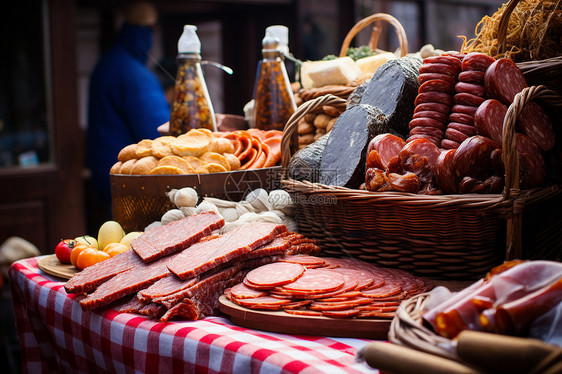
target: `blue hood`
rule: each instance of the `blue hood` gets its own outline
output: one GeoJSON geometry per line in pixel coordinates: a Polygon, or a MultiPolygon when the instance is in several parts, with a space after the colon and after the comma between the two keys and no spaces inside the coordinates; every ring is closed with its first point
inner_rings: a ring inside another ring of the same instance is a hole
{"type": "Polygon", "coordinates": [[[116,40],[116,44],[131,54],[136,59],[145,64],[148,58],[148,54],[153,44],[153,30],[148,27],[129,24],[125,22],[119,32],[116,40]]]}

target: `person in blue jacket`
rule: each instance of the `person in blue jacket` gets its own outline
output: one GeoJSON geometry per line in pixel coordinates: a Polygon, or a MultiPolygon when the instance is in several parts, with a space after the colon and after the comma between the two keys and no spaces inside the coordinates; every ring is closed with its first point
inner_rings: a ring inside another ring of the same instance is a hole
{"type": "Polygon", "coordinates": [[[101,58],[96,65],[90,78],[88,109],[88,122],[86,134],[86,162],[91,174],[91,182],[99,203],[111,205],[111,193],[109,172],[112,165],[117,162],[118,153],[125,146],[147,139],[154,139],[160,135],[156,128],[169,120],[170,107],[161,84],[155,74],[147,68],[146,64],[153,41],[153,27],[158,19],[154,6],[147,2],[140,2],[126,9],[124,22],[113,45],[101,58]]]}

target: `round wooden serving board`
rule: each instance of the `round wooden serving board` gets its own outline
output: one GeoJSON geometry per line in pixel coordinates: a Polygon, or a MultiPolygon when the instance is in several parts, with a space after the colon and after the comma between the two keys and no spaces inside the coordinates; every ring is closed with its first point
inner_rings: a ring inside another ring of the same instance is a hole
{"type": "Polygon", "coordinates": [[[57,258],[55,254],[38,257],[37,267],[47,273],[51,275],[66,279],[70,279],[74,275],[80,271],[71,264],[62,264],[57,258]]]}
{"type": "Polygon", "coordinates": [[[342,337],[384,340],[388,339],[388,335],[391,319],[337,319],[324,317],[304,316],[291,315],[281,311],[271,311],[255,310],[243,307],[233,303],[223,295],[219,297],[220,309],[223,313],[229,315],[232,322],[237,325],[249,328],[281,333],[300,335],[311,335],[335,337],[342,337]]]}

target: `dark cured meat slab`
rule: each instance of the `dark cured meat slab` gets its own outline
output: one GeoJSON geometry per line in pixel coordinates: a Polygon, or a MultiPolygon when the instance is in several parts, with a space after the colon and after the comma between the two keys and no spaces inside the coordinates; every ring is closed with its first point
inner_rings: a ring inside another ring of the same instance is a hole
{"type": "Polygon", "coordinates": [[[86,268],[67,281],[64,286],[67,293],[82,293],[92,291],[101,284],[118,274],[128,270],[143,263],[140,258],[133,250],[129,250],[104,261],[86,268]]]}
{"type": "Polygon", "coordinates": [[[285,225],[279,225],[267,222],[258,222],[243,226],[227,233],[221,237],[213,240],[192,245],[188,250],[182,251],[176,261],[170,261],[168,265],[169,270],[181,279],[185,280],[201,274],[233,259],[243,254],[251,251],[271,241],[279,234],[288,230],[285,225]]]}
{"type": "Polygon", "coordinates": [[[142,263],[126,271],[119,274],[102,284],[92,293],[79,302],[83,310],[88,310],[97,309],[108,305],[114,301],[145,288],[160,279],[170,275],[167,266],[168,262],[174,262],[182,252],[165,257],[149,264],[142,263]]]}
{"type": "Polygon", "coordinates": [[[211,232],[224,226],[225,222],[223,218],[213,212],[205,212],[178,220],[162,226],[156,227],[145,232],[131,243],[132,248],[142,259],[146,264],[157,259],[187,248],[202,238],[210,234],[211,232]]]}

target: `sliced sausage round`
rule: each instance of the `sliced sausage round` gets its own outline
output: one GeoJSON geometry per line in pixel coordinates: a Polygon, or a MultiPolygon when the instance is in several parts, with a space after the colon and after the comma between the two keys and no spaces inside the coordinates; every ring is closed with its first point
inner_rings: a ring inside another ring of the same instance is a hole
{"type": "Polygon", "coordinates": [[[477,96],[484,97],[485,95],[485,90],[483,85],[481,84],[474,83],[458,82],[455,86],[455,91],[458,93],[469,93],[477,96]]]}
{"type": "Polygon", "coordinates": [[[482,71],[471,70],[467,71],[463,71],[459,74],[458,79],[459,82],[471,83],[484,84],[484,81],[485,71],[482,71]]]}
{"type": "Polygon", "coordinates": [[[506,105],[510,105],[513,101],[516,94],[520,92],[528,86],[525,78],[521,71],[514,62],[508,59],[502,58],[496,61],[486,70],[484,83],[486,92],[489,98],[497,99],[506,105]]]}
{"type": "Polygon", "coordinates": [[[436,103],[441,103],[449,107],[453,106],[453,99],[452,95],[444,92],[432,91],[428,91],[417,95],[414,104],[416,106],[423,103],[433,102],[436,103]]]}
{"type": "Polygon", "coordinates": [[[428,103],[423,103],[415,106],[414,113],[416,113],[424,111],[436,111],[447,115],[451,112],[451,107],[447,105],[441,103],[433,102],[426,102],[428,103]]]}
{"type": "Polygon", "coordinates": [[[483,53],[479,52],[470,52],[463,58],[462,63],[462,70],[465,71],[471,70],[482,71],[486,71],[488,67],[496,61],[494,58],[483,53]]]}
{"type": "Polygon", "coordinates": [[[474,117],[474,124],[477,134],[490,138],[500,145],[502,144],[503,134],[503,124],[505,116],[507,112],[507,107],[499,101],[495,99],[488,99],[478,107],[474,117]]]}
{"type": "Polygon", "coordinates": [[[428,81],[436,79],[441,80],[447,81],[449,83],[454,86],[457,82],[456,78],[446,74],[436,73],[423,73],[418,76],[418,81],[421,85],[422,84],[428,81]]]}

